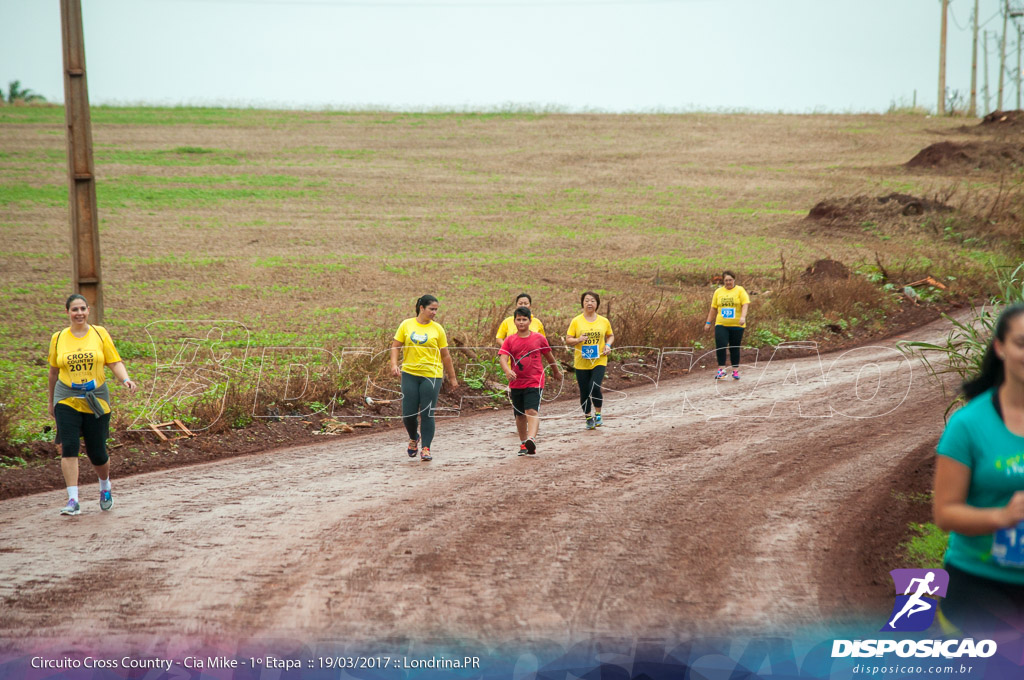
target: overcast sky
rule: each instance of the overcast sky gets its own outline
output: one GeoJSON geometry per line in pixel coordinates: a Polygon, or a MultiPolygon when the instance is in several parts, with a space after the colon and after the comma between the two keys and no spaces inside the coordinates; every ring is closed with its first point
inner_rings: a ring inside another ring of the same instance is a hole
{"type": "MultiPolygon", "coordinates": [[[[910,105],[916,89],[918,105],[934,107],[937,100],[940,0],[487,0],[83,0],[89,93],[92,104],[120,103],[243,105],[291,108],[492,108],[506,105],[616,111],[746,109],[760,111],[884,111],[894,102],[910,105]]],[[[63,101],[59,0],[0,0],[0,89],[15,79],[54,102],[63,101]]],[[[947,85],[968,95],[970,86],[972,0],[951,1],[947,85]]],[[[980,16],[990,34],[989,68],[994,108],[998,69],[999,0],[980,0],[980,16]]],[[[1011,68],[1016,69],[1016,32],[1011,21],[1011,68]]],[[[1015,106],[1016,90],[1007,82],[1006,109],[1015,106]]],[[[979,73],[979,110],[983,76],[979,73]]]]}

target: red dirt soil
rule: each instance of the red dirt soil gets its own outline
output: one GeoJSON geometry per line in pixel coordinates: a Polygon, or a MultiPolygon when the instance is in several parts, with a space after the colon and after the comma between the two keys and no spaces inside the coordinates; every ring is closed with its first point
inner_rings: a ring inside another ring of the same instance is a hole
{"type": "Polygon", "coordinates": [[[892,603],[885,573],[900,558],[875,551],[891,544],[906,518],[923,512],[891,496],[927,480],[927,454],[941,431],[948,396],[893,348],[896,339],[939,340],[949,325],[939,322],[882,342],[826,356],[784,346],[744,368],[742,381],[714,382],[709,368],[657,385],[606,393],[606,426],[586,433],[571,400],[546,404],[537,457],[520,457],[507,412],[440,421],[432,464],[407,459],[398,433],[376,433],[115,480],[115,509],[100,513],[92,484],[83,485],[83,515],[58,517],[62,494],[55,492],[0,501],[1,640],[10,649],[49,639],[82,646],[99,639],[131,640],[151,636],[293,635],[309,639],[391,640],[450,635],[485,641],[573,640],[596,635],[657,636],[719,630],[756,633],[861,617],[892,603]]]}

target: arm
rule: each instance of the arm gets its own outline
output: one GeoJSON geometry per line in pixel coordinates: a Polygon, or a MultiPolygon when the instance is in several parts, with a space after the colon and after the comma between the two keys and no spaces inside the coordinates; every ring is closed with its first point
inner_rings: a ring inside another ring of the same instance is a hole
{"type": "Polygon", "coordinates": [[[741,308],[740,317],[739,321],[741,325],[745,325],[746,321],[746,318],[749,306],[749,303],[744,303],[741,308]]]}
{"type": "Polygon", "coordinates": [[[129,389],[130,393],[134,394],[137,389],[138,385],[133,381],[129,377],[123,361],[107,364],[119,382],[129,389]]]}
{"type": "Polygon", "coordinates": [[[454,367],[449,350],[446,346],[440,350],[443,367],[445,372],[449,377],[449,384],[450,388],[454,389],[458,387],[458,383],[454,367]]]}
{"type": "Polygon", "coordinates": [[[935,524],[942,530],[956,532],[966,536],[977,536],[993,533],[999,529],[1013,527],[1024,518],[1024,491],[1017,491],[1006,506],[995,508],[978,508],[967,505],[966,499],[971,479],[971,471],[969,467],[950,458],[940,455],[936,461],[933,509],[935,524]]]}
{"type": "Polygon", "coordinates": [[[713,324],[713,322],[718,312],[718,308],[712,305],[707,316],[705,324],[705,329],[709,329],[713,324]]]}
{"type": "Polygon", "coordinates": [[[48,377],[48,413],[51,418],[55,418],[54,410],[54,406],[53,402],[55,385],[59,376],[59,369],[50,365],[48,377]]]}
{"type": "Polygon", "coordinates": [[[544,359],[552,369],[552,373],[554,378],[561,379],[562,377],[562,373],[558,362],[554,359],[553,352],[549,352],[542,355],[544,359]]]}
{"type": "Polygon", "coordinates": [[[614,334],[608,334],[605,338],[605,346],[601,354],[603,355],[608,354],[611,352],[614,341],[614,334]]]}
{"type": "Polygon", "coordinates": [[[499,356],[499,360],[502,370],[507,378],[511,381],[516,379],[515,373],[511,370],[510,365],[509,356],[502,352],[499,356]]]}
{"type": "Polygon", "coordinates": [[[391,373],[396,377],[401,377],[401,371],[399,367],[399,363],[400,349],[403,345],[398,341],[393,339],[391,346],[391,358],[390,362],[391,366],[391,373]]]}

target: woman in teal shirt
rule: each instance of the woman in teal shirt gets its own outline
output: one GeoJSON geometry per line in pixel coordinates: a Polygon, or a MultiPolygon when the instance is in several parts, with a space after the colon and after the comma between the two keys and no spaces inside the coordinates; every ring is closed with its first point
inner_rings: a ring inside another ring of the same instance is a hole
{"type": "Polygon", "coordinates": [[[982,633],[1018,629],[1024,624],[1024,303],[1007,307],[997,320],[994,336],[986,350],[979,375],[962,386],[967,404],[952,415],[938,445],[933,507],[936,526],[951,533],[944,566],[950,577],[947,593],[940,607],[948,620],[966,633],[982,633]]]}

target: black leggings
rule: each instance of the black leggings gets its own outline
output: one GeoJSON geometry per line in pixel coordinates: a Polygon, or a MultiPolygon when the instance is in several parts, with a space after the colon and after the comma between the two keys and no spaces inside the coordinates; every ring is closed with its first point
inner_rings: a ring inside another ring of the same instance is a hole
{"type": "Polygon", "coordinates": [[[403,371],[401,377],[403,422],[411,440],[415,440],[417,436],[418,424],[417,420],[419,415],[419,429],[422,436],[422,446],[430,447],[435,431],[435,420],[433,412],[438,400],[442,384],[442,378],[427,378],[410,374],[403,371]]]}
{"type": "Polygon", "coordinates": [[[106,451],[106,443],[109,433],[110,412],[97,419],[93,413],[80,412],[65,404],[57,404],[54,410],[57,429],[57,440],[61,445],[63,458],[77,458],[80,450],[79,438],[84,436],[87,455],[94,466],[101,466],[110,460],[106,451]]]}
{"type": "Polygon", "coordinates": [[[603,405],[603,396],[601,388],[606,369],[605,365],[600,365],[588,370],[582,369],[576,369],[575,374],[579,388],[581,406],[584,414],[589,415],[591,411],[591,403],[595,409],[601,409],[603,405]]]}
{"type": "Polygon", "coordinates": [[[946,596],[941,600],[940,608],[944,616],[967,635],[978,635],[1009,630],[1020,630],[1020,626],[1024,626],[1024,585],[1007,583],[976,576],[947,563],[943,567],[949,575],[949,583],[946,596]]]}
{"type": "Polygon", "coordinates": [[[743,327],[716,325],[715,330],[716,357],[718,366],[723,368],[726,364],[726,349],[728,348],[732,367],[738,367],[740,363],[740,350],[743,334],[745,329],[743,327]]]}

